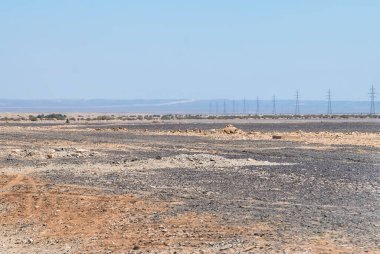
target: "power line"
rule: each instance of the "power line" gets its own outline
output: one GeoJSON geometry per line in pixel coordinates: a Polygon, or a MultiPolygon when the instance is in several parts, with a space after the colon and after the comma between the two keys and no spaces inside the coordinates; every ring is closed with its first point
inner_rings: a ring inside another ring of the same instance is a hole
{"type": "Polygon", "coordinates": [[[331,95],[331,91],[329,88],[328,92],[328,96],[327,94],[328,100],[328,105],[327,114],[330,115],[332,114],[332,108],[331,95]]]}
{"type": "Polygon", "coordinates": [[[372,84],[372,87],[370,89],[370,97],[371,101],[370,108],[370,115],[372,115],[376,114],[375,109],[375,96],[376,94],[374,86],[372,84]]]}
{"type": "Polygon", "coordinates": [[[273,115],[276,115],[276,98],[274,94],[273,99],[273,106],[272,111],[273,115]]]}
{"type": "Polygon", "coordinates": [[[296,100],[295,111],[295,115],[300,115],[300,111],[299,98],[299,92],[297,89],[296,94],[296,100]]]}

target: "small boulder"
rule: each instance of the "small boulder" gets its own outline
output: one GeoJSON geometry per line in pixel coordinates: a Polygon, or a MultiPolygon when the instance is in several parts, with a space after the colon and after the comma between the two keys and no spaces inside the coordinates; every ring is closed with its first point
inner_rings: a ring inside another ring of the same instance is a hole
{"type": "Polygon", "coordinates": [[[224,128],[223,127],[223,132],[227,134],[235,134],[239,132],[239,129],[234,126],[230,124],[228,125],[224,128]]]}

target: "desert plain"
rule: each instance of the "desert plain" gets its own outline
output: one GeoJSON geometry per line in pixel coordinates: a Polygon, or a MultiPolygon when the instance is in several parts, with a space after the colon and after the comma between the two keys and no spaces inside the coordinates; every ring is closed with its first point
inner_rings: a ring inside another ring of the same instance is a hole
{"type": "Polygon", "coordinates": [[[179,121],[79,121],[67,123],[63,121],[0,122],[0,253],[380,253],[380,119],[364,119],[356,121],[254,121],[236,120],[221,121],[203,120],[179,121]]]}

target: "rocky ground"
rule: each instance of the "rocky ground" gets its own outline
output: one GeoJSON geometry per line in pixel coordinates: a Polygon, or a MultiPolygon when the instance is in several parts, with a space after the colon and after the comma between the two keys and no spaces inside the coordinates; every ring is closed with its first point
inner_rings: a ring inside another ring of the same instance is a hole
{"type": "Polygon", "coordinates": [[[380,126],[379,122],[331,123],[318,122],[252,123],[234,121],[230,127],[224,122],[213,123],[200,122],[140,123],[128,124],[121,122],[78,123],[72,124],[39,122],[1,123],[0,131],[0,253],[380,253],[380,126]]]}

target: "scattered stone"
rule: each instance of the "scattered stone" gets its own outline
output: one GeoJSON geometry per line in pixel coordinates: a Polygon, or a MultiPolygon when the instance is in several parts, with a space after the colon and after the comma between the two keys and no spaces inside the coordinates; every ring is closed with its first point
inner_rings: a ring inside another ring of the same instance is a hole
{"type": "Polygon", "coordinates": [[[274,135],[273,134],[272,139],[282,139],[282,136],[278,135],[274,135]]]}
{"type": "Polygon", "coordinates": [[[84,149],[75,149],[77,153],[84,154],[82,153],[88,152],[84,149]]]}
{"type": "Polygon", "coordinates": [[[255,248],[257,247],[255,245],[251,245],[253,246],[250,246],[244,249],[244,252],[246,252],[254,249],[255,248]]]}
{"type": "Polygon", "coordinates": [[[220,251],[229,249],[233,247],[231,244],[229,244],[220,248],[220,251]]]}
{"type": "Polygon", "coordinates": [[[36,155],[37,154],[33,151],[26,151],[26,156],[29,157],[36,155]]]}

